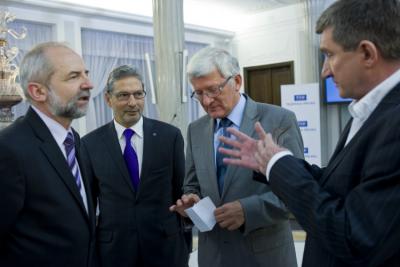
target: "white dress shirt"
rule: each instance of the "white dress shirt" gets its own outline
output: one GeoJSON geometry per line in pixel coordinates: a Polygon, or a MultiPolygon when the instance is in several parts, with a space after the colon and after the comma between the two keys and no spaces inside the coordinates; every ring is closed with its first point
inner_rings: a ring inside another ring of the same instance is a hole
{"type": "Polygon", "coordinates": [[[345,144],[346,146],[349,142],[359,130],[384,97],[400,82],[400,70],[398,70],[388,78],[378,85],[372,90],[358,101],[354,100],[349,106],[348,109],[353,119],[352,124],[345,144]]]}
{"type": "MultiPolygon", "coordinates": [[[[60,124],[56,121],[49,117],[38,109],[32,105],[31,106],[33,109],[39,116],[43,121],[47,127],[50,131],[50,132],[64,156],[67,161],[67,157],[65,148],[64,144],[63,144],[67,136],[68,132],[70,132],[73,134],[71,127],[67,130],[60,124]]],[[[80,192],[86,211],[88,211],[87,197],[86,193],[85,186],[82,180],[82,176],[79,165],[78,161],[77,160],[78,170],[80,174],[81,186],[80,192]]]]}
{"type": "MultiPolygon", "coordinates": [[[[353,119],[351,127],[345,145],[347,145],[350,141],[356,134],[365,122],[385,96],[400,82],[400,70],[398,70],[370,91],[363,97],[359,100],[353,100],[349,107],[349,112],[353,119]]],[[[267,182],[269,179],[270,172],[274,164],[281,158],[287,155],[294,155],[289,151],[283,151],[274,155],[269,162],[267,166],[266,173],[267,182]]]]}
{"type": "MultiPolygon", "coordinates": [[[[144,140],[143,135],[143,117],[141,117],[137,123],[130,127],[135,133],[131,139],[131,144],[137,155],[139,168],[139,178],[140,176],[142,167],[143,155],[143,144],[144,140]]],[[[126,144],[125,136],[123,134],[126,128],[114,120],[114,123],[118,138],[122,153],[123,155],[126,144]]]]}

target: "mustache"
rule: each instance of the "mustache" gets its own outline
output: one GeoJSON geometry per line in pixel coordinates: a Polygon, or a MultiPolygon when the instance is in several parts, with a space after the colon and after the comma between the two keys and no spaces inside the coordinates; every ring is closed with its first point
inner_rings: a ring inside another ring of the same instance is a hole
{"type": "Polygon", "coordinates": [[[80,91],[77,95],[76,97],[78,98],[85,97],[89,97],[89,99],[91,95],[90,91],[80,91]]]}
{"type": "Polygon", "coordinates": [[[86,97],[90,98],[91,94],[90,95],[90,91],[81,91],[77,93],[71,100],[71,102],[75,102],[79,100],[79,98],[86,97]]]}
{"type": "Polygon", "coordinates": [[[133,109],[128,109],[124,110],[125,113],[132,112],[138,112],[140,115],[141,117],[143,115],[143,111],[141,110],[139,109],[141,108],[135,108],[133,109]]]}

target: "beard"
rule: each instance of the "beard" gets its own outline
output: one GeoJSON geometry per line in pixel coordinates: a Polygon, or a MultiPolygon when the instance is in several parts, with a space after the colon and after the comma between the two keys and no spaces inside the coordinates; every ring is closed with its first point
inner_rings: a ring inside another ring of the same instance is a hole
{"type": "Polygon", "coordinates": [[[85,116],[88,108],[88,104],[81,107],[78,106],[78,102],[79,98],[84,97],[90,97],[90,91],[81,91],[71,99],[65,104],[63,104],[59,96],[49,87],[49,106],[51,114],[55,116],[60,117],[72,119],[76,119],[85,116]]]}

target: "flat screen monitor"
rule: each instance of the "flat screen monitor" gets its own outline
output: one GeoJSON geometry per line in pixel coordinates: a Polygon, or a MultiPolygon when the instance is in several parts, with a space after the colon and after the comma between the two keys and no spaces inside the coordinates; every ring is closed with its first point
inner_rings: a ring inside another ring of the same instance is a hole
{"type": "Polygon", "coordinates": [[[350,102],[353,100],[349,98],[344,98],[340,97],[339,92],[334,82],[332,77],[329,77],[325,79],[325,95],[326,103],[343,103],[350,102]]]}

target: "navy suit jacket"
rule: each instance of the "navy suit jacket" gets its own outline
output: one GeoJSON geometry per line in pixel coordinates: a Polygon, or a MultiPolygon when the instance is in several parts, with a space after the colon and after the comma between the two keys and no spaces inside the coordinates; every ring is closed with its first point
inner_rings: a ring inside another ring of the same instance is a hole
{"type": "MultiPolygon", "coordinates": [[[[88,201],[88,214],[86,211],[80,194],[74,178],[63,154],[47,127],[34,110],[30,108],[25,117],[19,119],[10,126],[0,132],[0,210],[1,214],[0,225],[0,266],[5,267],[34,266],[83,267],[93,266],[94,252],[95,216],[91,200],[90,189],[84,172],[81,167],[82,179],[86,190],[88,201]]],[[[80,166],[82,166],[79,153],[79,136],[74,132],[76,144],[77,159],[80,166]]]]}
{"type": "Polygon", "coordinates": [[[380,103],[361,128],[346,146],[344,146],[350,127],[349,122],[339,141],[335,152],[326,168],[322,169],[290,156],[286,156],[276,162],[270,172],[270,185],[272,189],[287,205],[307,233],[303,262],[303,266],[311,267],[318,266],[335,266],[340,267],[353,266],[400,266],[400,118],[400,84],[398,84],[380,103]]]}
{"type": "Polygon", "coordinates": [[[182,194],[182,186],[184,174],[184,163],[183,138],[178,128],[159,121],[143,118],[143,128],[144,138],[142,167],[139,188],[135,191],[126,166],[113,121],[90,133],[82,139],[82,146],[87,170],[92,180],[94,191],[94,197],[98,197],[100,211],[97,228],[97,244],[101,266],[112,267],[116,266],[121,267],[144,266],[148,267],[157,266],[188,266],[188,252],[184,239],[181,219],[177,213],[170,212],[169,208],[182,194]]]}

